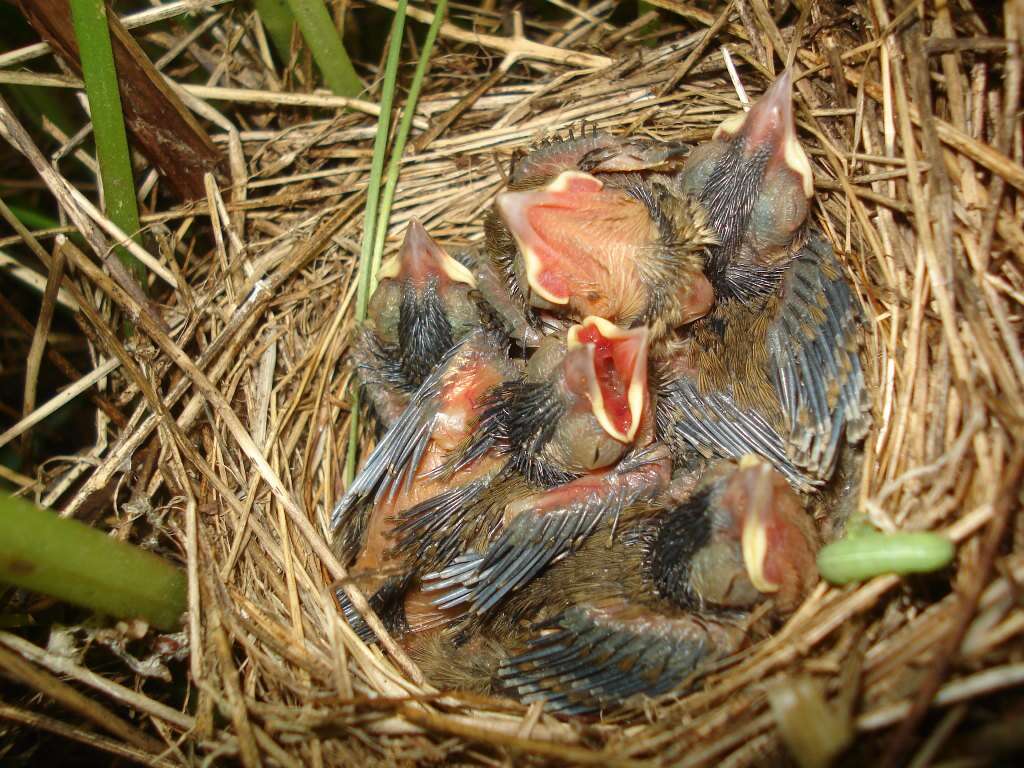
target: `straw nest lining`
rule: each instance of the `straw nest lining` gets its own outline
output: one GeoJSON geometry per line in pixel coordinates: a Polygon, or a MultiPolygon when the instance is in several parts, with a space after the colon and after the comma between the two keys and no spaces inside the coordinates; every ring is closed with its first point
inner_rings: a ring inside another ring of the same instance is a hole
{"type": "MultiPolygon", "coordinates": [[[[279,86],[259,59],[255,20],[238,9],[226,11],[205,34],[223,66],[219,85],[247,88],[252,96],[200,112],[232,159],[233,183],[196,207],[151,210],[145,220],[163,246],[153,251],[178,287],[156,289],[171,338],[144,337],[127,350],[99,355],[121,358],[109,389],[125,398],[141,389],[144,400],[123,430],[98,417],[107,441],[46,475],[40,499],[74,516],[117,480],[124,500],[175,543],[192,579],[188,664],[193,683],[185,713],[172,688],[152,680],[138,686],[127,669],[105,669],[105,678],[5,633],[0,643],[70,678],[96,702],[133,720],[130,733],[98,744],[136,758],[170,765],[220,755],[287,765],[424,760],[493,763],[512,755],[604,764],[633,761],[750,764],[782,751],[779,721],[769,706],[769,689],[814,679],[839,712],[852,705],[860,755],[902,750],[914,743],[898,728],[934,699],[942,709],[928,722],[944,724],[922,749],[986,724],[969,709],[949,706],[986,697],[998,713],[998,691],[1023,678],[1019,647],[1024,618],[1012,599],[1024,568],[1018,519],[1024,374],[1019,338],[1024,299],[1021,140],[1015,123],[1021,66],[1012,46],[978,43],[1021,34],[1011,3],[1004,21],[944,7],[921,20],[913,3],[898,14],[881,3],[791,5],[777,20],[757,0],[708,11],[665,0],[666,15],[652,47],[636,40],[649,18],[619,29],[604,21],[613,3],[601,2],[560,22],[526,23],[526,36],[548,47],[533,49],[502,35],[496,14],[455,10],[463,27],[494,35],[479,48],[454,29],[443,30],[402,174],[389,231],[392,251],[412,216],[446,245],[475,242],[513,150],[583,123],[613,132],[702,141],[788,62],[796,68],[799,133],[816,172],[815,223],[833,244],[870,318],[864,334],[876,425],[868,439],[861,505],[881,529],[941,529],[961,543],[955,569],[921,589],[892,576],[844,589],[820,587],[778,634],[702,680],[695,692],[662,700],[613,723],[564,722],[509,702],[431,693],[402,658],[366,648],[339,619],[328,588],[344,575],[326,552],[326,517],[339,492],[349,429],[346,360],[374,118],[363,113],[281,108],[260,101],[279,86]],[[520,60],[465,103],[459,103],[495,67],[483,52],[520,60]],[[450,126],[426,142],[422,130],[454,116],[450,126]]],[[[74,270],[81,286],[108,292],[102,276],[74,270]]]]}

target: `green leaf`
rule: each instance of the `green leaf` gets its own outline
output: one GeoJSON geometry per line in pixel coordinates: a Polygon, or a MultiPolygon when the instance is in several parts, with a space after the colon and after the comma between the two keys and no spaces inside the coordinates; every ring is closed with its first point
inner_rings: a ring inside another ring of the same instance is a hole
{"type": "Polygon", "coordinates": [[[161,629],[168,630],[178,627],[187,605],[186,575],[183,571],[155,555],[74,520],[62,518],[50,511],[41,509],[22,499],[0,493],[0,580],[118,618],[141,618],[161,629]]]}
{"type": "Polygon", "coordinates": [[[346,97],[353,98],[360,94],[363,88],[326,6],[322,0],[287,0],[292,13],[298,23],[305,42],[309,47],[328,87],[335,94],[346,97]]]}
{"type": "Polygon", "coordinates": [[[269,37],[281,60],[287,65],[290,55],[292,28],[295,21],[286,0],[254,0],[254,5],[261,21],[267,32],[269,37]]]}

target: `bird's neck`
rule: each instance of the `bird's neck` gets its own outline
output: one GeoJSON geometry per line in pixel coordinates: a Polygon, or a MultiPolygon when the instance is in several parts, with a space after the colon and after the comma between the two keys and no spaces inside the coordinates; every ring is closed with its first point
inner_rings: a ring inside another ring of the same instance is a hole
{"type": "Polygon", "coordinates": [[[726,255],[738,248],[747,230],[752,210],[759,194],[768,157],[766,149],[756,152],[751,156],[747,156],[745,141],[741,138],[731,143],[720,158],[699,196],[707,212],[708,223],[717,234],[721,243],[719,250],[726,255]]]}
{"type": "Polygon", "coordinates": [[[692,558],[702,548],[707,545],[711,537],[711,520],[707,514],[710,490],[703,490],[697,492],[684,502],[668,511],[655,521],[646,544],[645,562],[646,570],[659,594],[664,598],[683,608],[692,607],[698,599],[690,586],[690,570],[692,558]]]}
{"type": "Polygon", "coordinates": [[[436,279],[432,279],[419,289],[408,283],[404,284],[399,311],[398,335],[399,347],[399,365],[410,387],[417,388],[441,359],[453,346],[452,327],[439,294],[436,279]]]}
{"type": "Polygon", "coordinates": [[[788,267],[788,261],[782,264],[773,266],[762,266],[742,257],[739,247],[729,248],[723,245],[712,248],[707,263],[707,276],[713,287],[720,302],[739,302],[757,310],[777,294],[788,267]]]}
{"type": "Polygon", "coordinates": [[[755,304],[776,293],[792,256],[796,254],[799,245],[796,241],[781,254],[774,252],[768,265],[757,262],[768,255],[748,241],[751,213],[758,198],[762,193],[765,166],[769,159],[768,148],[759,149],[751,156],[746,155],[745,142],[741,139],[732,143],[717,165],[699,197],[705,209],[708,223],[718,237],[718,244],[710,248],[705,271],[715,290],[716,296],[755,304]]]}

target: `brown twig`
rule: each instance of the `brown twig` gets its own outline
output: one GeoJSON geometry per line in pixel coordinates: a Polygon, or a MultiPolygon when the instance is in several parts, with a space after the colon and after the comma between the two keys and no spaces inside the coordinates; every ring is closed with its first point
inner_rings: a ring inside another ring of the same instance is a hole
{"type": "Polygon", "coordinates": [[[51,717],[0,703],[0,718],[13,722],[20,723],[34,730],[47,731],[65,739],[79,742],[87,746],[110,753],[112,755],[157,768],[173,768],[176,764],[168,760],[164,760],[144,750],[126,745],[120,741],[84,730],[75,725],[69,724],[51,717]]]}
{"type": "MultiPolygon", "coordinates": [[[[185,201],[201,199],[203,195],[203,174],[214,171],[226,172],[223,157],[204,130],[181,102],[115,14],[107,14],[127,128],[143,152],[167,180],[179,198],[185,201]]],[[[20,0],[19,5],[26,19],[72,70],[82,76],[68,0],[20,0]]]]}
{"type": "Polygon", "coordinates": [[[69,685],[50,674],[37,668],[5,648],[0,648],[0,673],[22,684],[35,689],[52,698],[63,706],[83,717],[102,729],[144,751],[153,754],[159,754],[164,748],[163,743],[141,732],[98,703],[86,697],[69,685]]]}

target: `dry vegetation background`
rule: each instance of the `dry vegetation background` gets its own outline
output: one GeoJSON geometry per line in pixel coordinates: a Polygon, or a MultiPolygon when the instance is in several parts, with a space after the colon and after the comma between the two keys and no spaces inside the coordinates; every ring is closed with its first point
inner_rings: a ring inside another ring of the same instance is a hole
{"type": "MultiPolygon", "coordinates": [[[[446,244],[474,243],[513,151],[584,121],[607,131],[700,141],[790,63],[797,74],[797,123],[816,175],[815,221],[834,245],[866,311],[865,345],[875,412],[860,503],[880,529],[942,530],[960,544],[954,568],[929,580],[882,576],[857,587],[818,588],[778,634],[707,677],[688,695],[671,696],[610,722],[565,722],[505,701],[465,698],[429,690],[399,648],[367,649],[340,620],[328,588],[346,576],[327,548],[327,515],[341,488],[349,429],[347,349],[378,96],[375,85],[358,101],[311,91],[315,74],[306,55],[275,65],[253,9],[241,3],[195,0],[173,4],[181,16],[133,27],[172,81],[189,84],[182,97],[227,160],[223,179],[208,178],[196,203],[176,204],[152,169],[137,166],[153,298],[130,295],[101,267],[115,238],[103,216],[61,180],[81,137],[21,135],[10,112],[4,118],[7,186],[30,177],[44,194],[56,196],[73,227],[0,232],[0,250],[32,255],[45,270],[64,262],[63,303],[77,306],[95,384],[79,450],[57,450],[4,477],[36,501],[164,554],[188,568],[190,608],[182,634],[138,633],[138,628],[0,631],[0,662],[26,664],[31,684],[0,688],[0,738],[17,747],[9,756],[37,756],[42,732],[85,742],[133,761],[162,766],[221,761],[289,766],[428,762],[746,765],[786,759],[785,739],[801,739],[799,722],[831,717],[853,729],[848,764],[983,764],[1023,745],[1024,616],[1019,603],[1024,557],[1020,478],[1024,459],[1024,359],[1020,345],[1024,289],[1024,171],[1020,111],[1022,3],[922,2],[655,2],[649,11],[611,16],[616,3],[538,3],[520,17],[495,4],[450,6],[416,114],[389,228],[389,253],[412,216],[446,244]],[[133,317],[141,333],[122,343],[116,318],[133,317]],[[777,691],[806,692],[793,709],[777,691]],[[84,229],[91,250],[64,237],[84,229]],[[808,688],[829,701],[826,714],[808,688]]],[[[39,46],[0,55],[1,76],[63,86],[75,83],[39,46]]],[[[349,25],[389,24],[393,0],[374,0],[348,15],[349,25]]],[[[2,417],[5,429],[21,415],[20,379],[2,417]]],[[[352,51],[373,83],[379,51],[352,51]]],[[[409,6],[417,36],[433,9],[409,6]]],[[[411,37],[402,61],[414,61],[418,43],[411,37]]]]}

